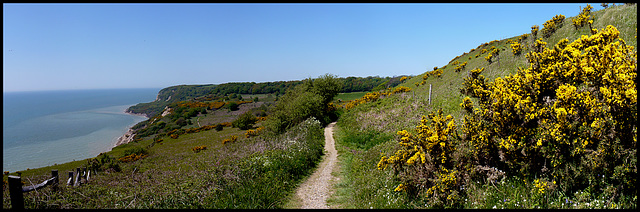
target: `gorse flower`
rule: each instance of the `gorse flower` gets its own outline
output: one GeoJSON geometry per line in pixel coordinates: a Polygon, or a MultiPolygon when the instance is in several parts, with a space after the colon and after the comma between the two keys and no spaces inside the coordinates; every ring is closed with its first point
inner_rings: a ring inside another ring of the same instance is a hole
{"type": "Polygon", "coordinates": [[[535,179],[533,184],[537,193],[544,194],[546,189],[547,189],[547,183],[548,182],[537,179],[535,179]]]}

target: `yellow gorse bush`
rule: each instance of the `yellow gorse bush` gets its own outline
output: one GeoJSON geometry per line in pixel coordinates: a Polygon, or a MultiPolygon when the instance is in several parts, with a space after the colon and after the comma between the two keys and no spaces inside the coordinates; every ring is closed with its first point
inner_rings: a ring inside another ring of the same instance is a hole
{"type": "Polygon", "coordinates": [[[396,191],[404,191],[410,188],[415,188],[423,186],[430,188],[427,192],[427,195],[431,195],[436,189],[443,198],[451,198],[451,194],[457,193],[454,188],[457,183],[456,177],[457,171],[450,171],[446,168],[452,168],[453,164],[451,160],[453,152],[457,149],[455,142],[458,138],[456,124],[451,115],[444,116],[441,109],[435,114],[429,114],[427,117],[423,116],[420,123],[415,129],[416,133],[413,134],[405,130],[396,132],[401,137],[399,142],[400,148],[394,154],[388,157],[383,154],[377,165],[378,170],[384,170],[391,164],[396,172],[404,170],[402,166],[433,167],[441,167],[430,172],[432,177],[427,178],[431,180],[412,180],[408,179],[396,188],[396,191]]]}
{"type": "Polygon", "coordinates": [[[139,160],[144,158],[148,156],[145,154],[135,154],[135,153],[133,154],[119,158],[118,159],[119,161],[124,162],[131,162],[139,160]]]}
{"type": "Polygon", "coordinates": [[[412,134],[405,130],[399,131],[396,133],[401,136],[399,144],[403,148],[397,151],[394,155],[389,157],[383,156],[377,166],[380,170],[386,168],[388,164],[392,164],[403,165],[401,164],[411,165],[417,162],[426,163],[425,156],[428,154],[433,156],[437,165],[446,164],[448,159],[450,159],[450,154],[456,149],[452,143],[455,137],[457,137],[456,125],[451,114],[443,118],[442,110],[438,110],[438,114],[429,114],[428,117],[423,116],[420,123],[416,128],[417,134],[412,134]],[[426,123],[431,120],[431,124],[426,123]]]}
{"type": "MultiPolygon", "coordinates": [[[[633,188],[629,182],[636,182],[631,177],[635,171],[635,163],[622,162],[636,157],[631,154],[636,147],[637,93],[635,81],[637,70],[637,53],[620,38],[617,29],[611,25],[591,37],[585,35],[571,43],[566,39],[560,41],[551,49],[546,48],[544,42],[537,40],[535,50],[526,55],[530,64],[528,69],[518,69],[516,74],[496,79],[492,82],[485,82],[483,77],[473,72],[464,82],[462,92],[479,99],[478,108],[472,110],[465,108],[472,117],[465,117],[463,132],[466,136],[466,140],[474,146],[480,158],[499,158],[511,168],[524,174],[543,173],[552,179],[577,178],[576,182],[593,178],[598,173],[606,173],[619,179],[612,179],[633,188]],[[590,166],[575,161],[592,161],[590,166]]],[[[470,104],[463,101],[463,106],[470,104]]]]}
{"type": "Polygon", "coordinates": [[[397,187],[398,191],[422,191],[442,202],[455,201],[461,191],[458,186],[474,175],[478,178],[477,166],[497,166],[506,168],[508,173],[530,179],[535,178],[534,187],[539,195],[556,187],[556,180],[565,192],[578,188],[590,187],[593,191],[608,192],[612,195],[636,193],[637,111],[637,52],[619,37],[619,32],[614,26],[608,26],[592,35],[584,35],[572,42],[564,38],[551,48],[547,48],[545,42],[540,39],[534,41],[532,51],[525,55],[529,64],[527,68],[518,68],[515,73],[488,82],[482,74],[484,68],[473,69],[465,79],[460,92],[467,95],[460,105],[466,112],[458,137],[457,127],[451,116],[443,116],[441,111],[422,118],[414,133],[403,130],[396,132],[400,136],[398,150],[389,156],[383,154],[376,168],[383,170],[391,165],[403,184],[397,187]]]}
{"type": "Polygon", "coordinates": [[[237,140],[237,136],[233,135],[231,136],[230,137],[230,138],[223,139],[222,144],[225,144],[231,142],[235,142],[237,140]]]}
{"type": "Polygon", "coordinates": [[[254,129],[256,130],[250,129],[245,132],[245,137],[248,138],[259,135],[262,131],[263,129],[264,131],[264,127],[257,127],[259,128],[254,129]]]}
{"type": "Polygon", "coordinates": [[[425,73],[422,78],[423,79],[420,84],[420,85],[424,85],[425,84],[427,79],[432,76],[439,77],[441,77],[441,75],[443,72],[444,67],[440,68],[436,67],[434,67],[434,70],[430,72],[425,73]]]}
{"type": "Polygon", "coordinates": [[[584,8],[582,10],[579,15],[572,20],[572,23],[576,30],[581,27],[585,24],[592,19],[590,13],[593,8],[590,4],[586,4],[588,5],[584,8]]]}
{"type": "Polygon", "coordinates": [[[396,87],[393,91],[392,94],[401,93],[407,92],[411,91],[411,88],[404,86],[400,86],[396,87]]]}
{"type": "Polygon", "coordinates": [[[510,46],[514,55],[520,55],[521,51],[522,53],[522,48],[520,43],[518,42],[513,42],[510,46]]]}
{"type": "Polygon", "coordinates": [[[541,30],[539,31],[541,32],[543,37],[547,38],[551,36],[556,30],[562,27],[562,24],[565,18],[565,16],[560,14],[555,16],[550,20],[546,21],[543,25],[544,28],[541,30]]]}
{"type": "Polygon", "coordinates": [[[465,68],[467,64],[467,62],[464,62],[459,64],[455,67],[455,71],[458,72],[459,72],[465,68]]]}
{"type": "Polygon", "coordinates": [[[381,97],[386,96],[393,94],[407,92],[411,91],[411,88],[404,86],[399,86],[392,90],[389,87],[386,91],[382,92],[372,92],[366,93],[363,97],[347,102],[343,105],[344,109],[349,110],[361,104],[375,101],[381,97]]]}
{"type": "Polygon", "coordinates": [[[202,146],[196,146],[192,148],[192,150],[194,153],[198,153],[203,150],[205,150],[208,148],[204,145],[200,145],[202,146]]]}

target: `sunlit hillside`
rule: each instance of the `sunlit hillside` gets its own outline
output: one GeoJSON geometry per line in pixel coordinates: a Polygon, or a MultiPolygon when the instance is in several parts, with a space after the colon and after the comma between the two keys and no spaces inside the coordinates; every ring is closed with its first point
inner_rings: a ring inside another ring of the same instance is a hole
{"type": "MultiPolygon", "coordinates": [[[[490,84],[498,77],[503,78],[516,73],[519,68],[526,69],[530,66],[525,55],[533,50],[536,38],[542,38],[548,48],[553,49],[557,42],[566,38],[570,43],[581,37],[592,35],[588,24],[576,28],[572,23],[578,17],[566,17],[560,27],[548,37],[542,35],[543,23],[537,23],[539,30],[536,36],[527,34],[501,40],[487,41],[454,58],[447,64],[442,64],[399,85],[409,87],[412,91],[383,97],[370,102],[361,104],[345,112],[338,122],[337,140],[343,166],[340,177],[345,180],[339,184],[338,195],[331,200],[336,207],[359,208],[425,208],[437,207],[488,208],[599,208],[635,207],[635,196],[610,190],[608,194],[617,193],[615,201],[604,196],[605,190],[593,191],[573,189],[576,193],[564,193],[551,180],[543,182],[534,176],[522,179],[521,174],[503,173],[506,166],[497,164],[499,169],[487,166],[486,170],[478,169],[474,172],[492,172],[494,178],[475,178],[471,181],[461,182],[458,177],[474,173],[450,172],[426,164],[424,168],[408,165],[426,159],[414,150],[406,150],[410,155],[402,156],[403,147],[399,143],[412,141],[413,137],[399,131],[407,130],[413,136],[430,136],[417,133],[416,126],[420,125],[424,131],[428,126],[445,131],[449,126],[431,126],[435,123],[427,116],[421,126],[421,118],[442,109],[442,124],[451,122],[445,116],[450,115],[458,129],[462,127],[466,113],[461,105],[467,94],[462,94],[464,79],[472,75],[471,70],[484,69],[481,73],[490,84]],[[530,189],[537,187],[554,190],[544,195],[538,195],[530,189]],[[519,55],[513,54],[512,44],[517,41],[522,49],[519,55]],[[434,187],[412,187],[406,182],[416,182],[434,187]],[[376,169],[376,164],[380,167],[385,161],[390,164],[384,171],[376,169]],[[499,53],[488,61],[492,48],[498,49],[499,53]],[[440,175],[430,175],[428,169],[436,169],[440,175]],[[402,167],[398,161],[407,161],[402,167]],[[439,195],[444,195],[441,199],[435,198],[439,195]],[[463,187],[446,187],[455,185],[463,187]]],[[[637,46],[637,4],[626,4],[591,12],[592,28],[602,32],[609,24],[621,32],[619,37],[635,50],[637,46]]],[[[445,148],[460,141],[450,134],[449,143],[441,143],[442,148],[432,150],[442,154],[442,162],[450,160],[454,163],[464,157],[456,156],[457,150],[445,148]]],[[[636,173],[635,159],[631,164],[630,172],[636,173]]],[[[622,189],[621,185],[610,186],[605,189],[622,189]]],[[[427,156],[427,161],[439,158],[438,155],[427,156]]],[[[474,106],[478,104],[478,98],[472,98],[474,106]]],[[[528,29],[533,26],[522,25],[528,29]]],[[[465,134],[459,130],[457,134],[465,134]]]]}

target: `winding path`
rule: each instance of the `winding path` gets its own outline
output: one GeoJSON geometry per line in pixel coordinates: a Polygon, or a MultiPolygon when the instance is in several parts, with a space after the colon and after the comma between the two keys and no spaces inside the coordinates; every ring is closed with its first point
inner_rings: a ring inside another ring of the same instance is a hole
{"type": "Polygon", "coordinates": [[[335,142],[333,138],[333,128],[335,125],[335,121],[326,127],[324,132],[325,138],[325,149],[327,153],[317,169],[297,190],[296,194],[301,200],[301,209],[329,209],[325,202],[331,193],[332,182],[335,177],[331,175],[331,173],[335,166],[337,161],[337,151],[335,148],[335,142]]]}

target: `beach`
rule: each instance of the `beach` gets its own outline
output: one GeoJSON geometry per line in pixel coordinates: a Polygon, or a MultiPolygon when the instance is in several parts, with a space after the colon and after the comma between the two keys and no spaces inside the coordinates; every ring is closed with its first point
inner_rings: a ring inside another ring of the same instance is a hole
{"type": "MultiPolygon", "coordinates": [[[[129,142],[133,141],[135,134],[133,129],[131,128],[134,126],[130,127],[126,133],[119,137],[113,147],[116,147],[120,145],[129,143],[129,142]]],[[[148,119],[148,117],[147,116],[143,114],[133,113],[129,112],[128,109],[123,112],[130,115],[132,115],[144,117],[148,119]]]]}

